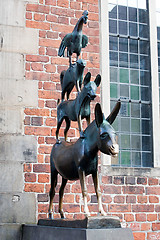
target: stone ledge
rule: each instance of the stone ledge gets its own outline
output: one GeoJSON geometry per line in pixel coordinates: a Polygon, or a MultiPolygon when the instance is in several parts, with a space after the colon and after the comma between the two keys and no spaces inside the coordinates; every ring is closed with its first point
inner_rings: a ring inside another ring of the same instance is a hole
{"type": "Polygon", "coordinates": [[[47,226],[31,225],[23,225],[22,229],[22,233],[23,235],[22,240],[76,240],[105,240],[134,240],[133,235],[131,229],[127,228],[122,228],[102,229],[93,229],[75,228],[51,227],[47,226]]]}

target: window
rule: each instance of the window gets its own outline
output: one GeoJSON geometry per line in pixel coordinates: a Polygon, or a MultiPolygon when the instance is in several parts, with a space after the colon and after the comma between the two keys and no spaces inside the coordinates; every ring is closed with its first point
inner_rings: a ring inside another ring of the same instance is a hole
{"type": "Polygon", "coordinates": [[[109,20],[109,40],[110,86],[111,109],[117,100],[117,99],[121,99],[122,104],[119,116],[114,123],[114,127],[118,134],[120,148],[120,152],[118,158],[112,158],[112,165],[131,167],[152,167],[152,132],[151,85],[150,62],[150,52],[149,29],[149,23],[147,3],[146,0],[108,0],[109,20]]]}

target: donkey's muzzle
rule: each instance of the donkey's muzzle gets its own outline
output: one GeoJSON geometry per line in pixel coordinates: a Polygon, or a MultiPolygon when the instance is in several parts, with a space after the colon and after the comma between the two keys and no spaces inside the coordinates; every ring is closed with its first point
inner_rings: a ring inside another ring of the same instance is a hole
{"type": "Polygon", "coordinates": [[[119,145],[117,144],[112,144],[109,148],[110,154],[114,156],[116,156],[119,152],[119,145]]]}

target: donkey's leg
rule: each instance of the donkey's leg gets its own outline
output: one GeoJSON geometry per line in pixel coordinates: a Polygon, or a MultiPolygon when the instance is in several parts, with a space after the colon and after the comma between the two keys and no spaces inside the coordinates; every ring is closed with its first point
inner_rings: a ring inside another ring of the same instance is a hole
{"type": "Polygon", "coordinates": [[[67,181],[67,179],[64,179],[62,176],[62,182],[59,192],[59,211],[61,218],[64,218],[64,215],[62,207],[63,201],[64,188],[65,188],[67,181]]]}
{"type": "Polygon", "coordinates": [[[67,142],[67,133],[70,127],[70,120],[67,118],[65,118],[66,123],[66,127],[64,131],[65,142],[66,140],[67,142]]]}
{"type": "Polygon", "coordinates": [[[84,135],[82,127],[82,121],[80,113],[78,116],[78,125],[81,139],[82,138],[84,138],[84,135]]]}
{"type": "Polygon", "coordinates": [[[98,203],[98,208],[100,214],[101,212],[101,215],[106,216],[106,213],[103,208],[102,203],[101,192],[100,188],[98,175],[98,171],[94,171],[96,172],[92,173],[92,176],[94,184],[96,194],[98,203]]]}
{"type": "Polygon", "coordinates": [[[59,119],[61,120],[57,119],[57,124],[56,137],[56,142],[59,143],[60,142],[59,137],[59,130],[63,121],[63,118],[59,119]]]}
{"type": "Polygon", "coordinates": [[[53,219],[52,207],[53,203],[53,199],[55,194],[55,190],[57,183],[57,177],[58,173],[54,166],[52,166],[51,169],[51,186],[49,194],[50,198],[49,211],[49,218],[52,219],[53,219]]]}
{"type": "Polygon", "coordinates": [[[84,211],[86,216],[90,216],[89,210],[87,204],[87,189],[85,181],[85,172],[83,171],[79,168],[78,170],[80,182],[81,186],[82,194],[84,202],[84,211]]]}

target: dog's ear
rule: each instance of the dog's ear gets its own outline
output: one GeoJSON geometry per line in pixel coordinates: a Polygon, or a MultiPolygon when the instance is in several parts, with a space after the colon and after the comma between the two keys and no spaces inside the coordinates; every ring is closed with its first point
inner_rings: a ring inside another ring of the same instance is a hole
{"type": "Polygon", "coordinates": [[[101,75],[99,73],[96,77],[96,79],[94,81],[98,88],[99,84],[100,86],[101,79],[101,75]]]}
{"type": "Polygon", "coordinates": [[[90,82],[91,77],[91,73],[90,72],[86,72],[88,73],[86,74],[83,82],[84,84],[85,85],[90,82]]]}

